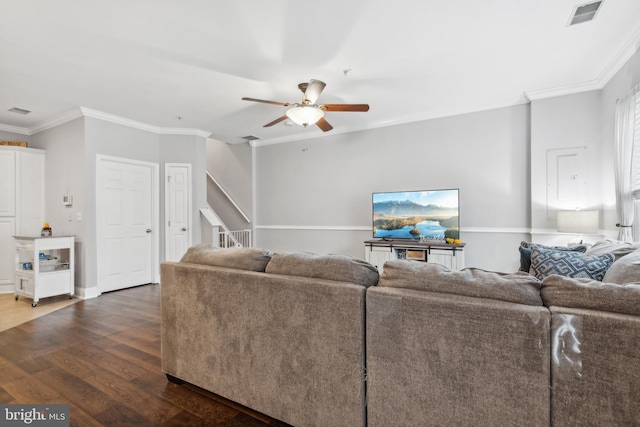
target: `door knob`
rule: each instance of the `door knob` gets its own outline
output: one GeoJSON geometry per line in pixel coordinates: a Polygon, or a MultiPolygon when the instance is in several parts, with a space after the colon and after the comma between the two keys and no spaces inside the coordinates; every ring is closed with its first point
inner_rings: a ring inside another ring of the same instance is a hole
{"type": "Polygon", "coordinates": [[[182,230],[183,231],[187,231],[187,228],[186,227],[182,227],[181,231],[182,230]]]}
{"type": "Polygon", "coordinates": [[[146,229],[146,233],[150,233],[153,231],[150,229],[146,229]]]}

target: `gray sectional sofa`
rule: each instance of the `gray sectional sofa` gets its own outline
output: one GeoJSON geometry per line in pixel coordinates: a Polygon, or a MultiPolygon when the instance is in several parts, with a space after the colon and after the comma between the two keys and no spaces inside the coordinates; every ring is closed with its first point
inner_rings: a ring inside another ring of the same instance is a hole
{"type": "Polygon", "coordinates": [[[589,279],[575,279],[553,275],[540,280],[526,273],[505,274],[475,269],[451,271],[441,265],[411,261],[387,261],[381,279],[371,265],[351,257],[297,253],[279,254],[256,248],[216,250],[204,244],[190,249],[181,262],[162,264],[162,369],[172,381],[186,381],[295,426],[523,426],[640,425],[640,411],[636,410],[640,389],[640,285],[603,283],[589,279]]]}
{"type": "Polygon", "coordinates": [[[204,244],[190,249],[179,263],[163,263],[161,267],[162,347],[162,368],[169,378],[186,381],[265,414],[296,426],[365,426],[365,383],[364,312],[366,287],[378,283],[378,274],[375,268],[363,261],[341,256],[318,256],[310,254],[273,254],[266,250],[251,248],[216,250],[204,244]]]}

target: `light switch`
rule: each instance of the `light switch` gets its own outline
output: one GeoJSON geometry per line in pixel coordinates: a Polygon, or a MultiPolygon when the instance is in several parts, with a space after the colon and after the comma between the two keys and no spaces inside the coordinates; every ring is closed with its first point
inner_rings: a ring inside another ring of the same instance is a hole
{"type": "Polygon", "coordinates": [[[70,223],[73,219],[73,217],[72,212],[68,212],[67,215],[67,219],[70,223]]]}
{"type": "Polygon", "coordinates": [[[83,212],[80,211],[76,212],[76,220],[77,222],[81,222],[82,220],[82,213],[83,212]]]}

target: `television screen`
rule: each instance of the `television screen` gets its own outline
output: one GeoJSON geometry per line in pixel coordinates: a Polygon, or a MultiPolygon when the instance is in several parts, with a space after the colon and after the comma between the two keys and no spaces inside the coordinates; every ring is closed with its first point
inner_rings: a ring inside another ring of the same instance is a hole
{"type": "Polygon", "coordinates": [[[432,239],[441,240],[446,237],[459,238],[459,189],[446,189],[444,190],[372,193],[373,233],[373,238],[396,239],[432,239]]]}

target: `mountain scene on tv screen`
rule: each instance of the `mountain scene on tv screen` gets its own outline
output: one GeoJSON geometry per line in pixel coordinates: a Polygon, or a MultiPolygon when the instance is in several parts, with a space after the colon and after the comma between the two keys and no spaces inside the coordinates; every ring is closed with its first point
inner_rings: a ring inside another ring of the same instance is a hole
{"type": "Polygon", "coordinates": [[[383,238],[408,238],[419,239],[421,236],[428,239],[443,239],[447,237],[458,238],[458,208],[441,206],[434,204],[428,204],[424,205],[411,200],[390,200],[373,203],[373,217],[374,237],[383,238]]]}

